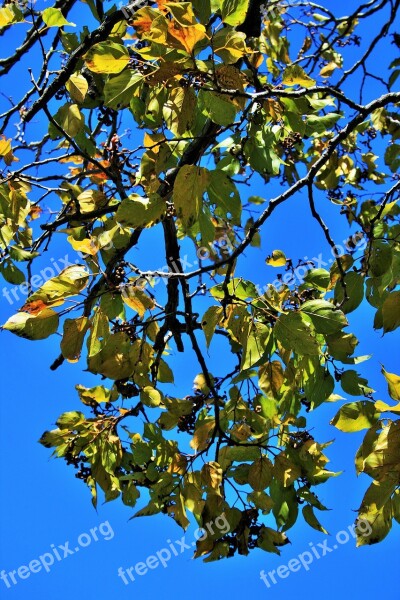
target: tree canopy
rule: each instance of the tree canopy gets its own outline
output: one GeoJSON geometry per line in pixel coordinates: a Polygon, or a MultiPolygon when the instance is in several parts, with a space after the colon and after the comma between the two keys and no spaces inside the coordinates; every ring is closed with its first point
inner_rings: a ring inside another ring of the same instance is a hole
{"type": "Polygon", "coordinates": [[[369,521],[370,533],[358,532],[357,545],[373,544],[385,538],[400,513],[400,376],[382,369],[382,390],[388,401],[380,400],[356,367],[371,357],[357,355],[358,338],[351,332],[352,316],[370,306],[375,316],[364,325],[391,336],[400,324],[400,251],[399,240],[400,92],[396,91],[400,69],[400,37],[394,27],[400,0],[369,0],[343,16],[337,8],[308,1],[196,0],[179,2],[135,0],[123,7],[95,0],[59,0],[51,7],[9,0],[0,9],[0,39],[10,54],[0,60],[0,73],[4,80],[0,134],[0,272],[8,284],[1,295],[14,306],[2,329],[34,342],[59,334],[61,352],[51,365],[52,370],[71,368],[67,363],[77,363],[98,379],[94,387],[76,384],[77,399],[39,441],[74,468],[91,491],[93,503],[120,499],[140,517],[164,512],[186,530],[191,512],[200,527],[224,513],[231,529],[198,540],[194,555],[210,561],[259,548],[278,554],[300,515],[314,529],[325,532],[318,513],[326,509],[315,491],[337,473],[328,469],[328,446],[309,425],[310,415],[326,402],[341,403],[331,427],[348,433],[366,431],[355,459],[356,472],[370,476],[370,484],[359,504],[358,519],[369,521]],[[288,255],[285,228],[295,198],[322,236],[334,260],[324,267],[305,257],[300,244],[295,258],[288,255]],[[193,389],[176,398],[180,374],[174,362],[184,352],[187,370],[193,373],[193,389]],[[266,267],[255,282],[249,277],[249,252],[263,252],[266,267]],[[281,219],[282,244],[271,248],[267,233],[272,217],[281,219]],[[69,261],[56,260],[67,247],[69,261]]]}

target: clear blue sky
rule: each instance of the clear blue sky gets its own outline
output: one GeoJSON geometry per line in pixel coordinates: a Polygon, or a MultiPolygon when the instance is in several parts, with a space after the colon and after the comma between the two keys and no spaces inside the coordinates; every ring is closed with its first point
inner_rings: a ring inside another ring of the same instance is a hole
{"type": "MultiPolygon", "coordinates": [[[[288,533],[292,544],[284,547],[280,557],[256,549],[247,557],[240,557],[209,564],[191,558],[191,549],[171,558],[166,569],[160,566],[125,586],[118,574],[119,567],[126,569],[167,547],[169,543],[182,538],[183,533],[173,521],[161,516],[130,520],[133,511],[118,501],[99,505],[97,513],[92,507],[89,492],[64,462],[50,459],[50,452],[36,442],[43,431],[52,427],[57,417],[65,410],[80,409],[74,385],[78,383],[89,385],[97,380],[83,371],[86,365],[64,365],[54,373],[48,368],[59,352],[59,337],[33,343],[0,331],[2,354],[2,386],[0,451],[2,492],[0,496],[1,515],[0,570],[11,572],[56,549],[68,543],[72,550],[82,544],[78,552],[71,554],[24,580],[17,577],[17,584],[8,576],[9,587],[0,579],[0,597],[21,600],[80,598],[139,598],[143,600],[160,597],[199,600],[209,595],[218,598],[255,597],[275,600],[300,593],[309,600],[372,597],[376,595],[400,598],[392,575],[397,572],[400,546],[397,526],[381,545],[356,549],[353,537],[341,545],[335,539],[336,534],[351,525],[365,489],[369,482],[366,477],[356,478],[353,458],[363,434],[345,435],[328,424],[340,405],[328,403],[309,415],[314,436],[321,442],[336,438],[328,452],[333,470],[345,472],[339,477],[331,480],[319,490],[321,502],[334,510],[320,514],[324,527],[332,534],[327,544],[338,547],[312,563],[309,571],[302,569],[268,588],[260,579],[260,570],[273,571],[327,538],[300,522],[288,533]],[[97,534],[98,539],[83,548],[91,529],[107,522],[97,534]]],[[[265,256],[274,249],[281,248],[293,259],[316,256],[322,251],[325,262],[332,259],[320,232],[309,218],[305,197],[297,197],[276,211],[266,227],[263,236],[263,250],[249,250],[241,273],[262,286],[275,277],[275,271],[265,266],[265,256]]],[[[367,376],[372,387],[381,392],[375,397],[387,401],[386,388],[380,375],[380,362],[388,371],[400,373],[398,354],[399,335],[395,333],[384,337],[372,331],[373,311],[366,306],[350,316],[350,328],[359,338],[358,355],[373,353],[373,359],[359,366],[359,371],[367,376]]],[[[177,382],[172,393],[178,397],[190,393],[192,381],[198,370],[191,357],[176,355],[174,364],[177,382]]],[[[348,230],[336,217],[337,210],[320,194],[319,205],[332,226],[338,244],[348,236],[348,230]]],[[[160,266],[165,263],[162,252],[156,253],[159,232],[156,228],[144,237],[143,257],[151,257],[151,266],[160,266]]],[[[66,248],[60,241],[37,263],[37,271],[66,254],[66,248]]],[[[4,322],[20,305],[11,306],[1,294],[0,301],[0,323],[4,322]]],[[[219,353],[212,364],[216,372],[224,367],[225,356],[219,353]]],[[[269,198],[272,190],[259,187],[250,192],[269,198]]],[[[186,534],[187,544],[193,541],[194,525],[186,534]]],[[[340,2],[343,7],[357,4],[340,2]]],[[[40,130],[40,116],[36,126],[40,130]]]]}

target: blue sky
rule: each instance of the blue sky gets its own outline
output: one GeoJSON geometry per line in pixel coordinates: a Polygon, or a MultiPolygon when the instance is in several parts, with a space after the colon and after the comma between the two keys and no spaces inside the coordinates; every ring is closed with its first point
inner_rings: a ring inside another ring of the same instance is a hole
{"type": "MultiPolygon", "coordinates": [[[[2,385],[0,456],[2,477],[0,571],[12,572],[58,549],[61,558],[67,545],[73,552],[64,557],[26,579],[17,578],[18,583],[0,581],[0,598],[27,599],[76,597],[101,598],[116,594],[121,598],[149,599],[160,596],[204,600],[204,595],[237,599],[243,595],[276,599],[300,592],[310,600],[350,595],[356,599],[380,594],[395,597],[392,574],[398,570],[398,527],[379,545],[357,549],[350,534],[347,543],[343,534],[354,521],[355,511],[369,482],[365,476],[357,479],[354,468],[354,456],[363,434],[343,434],[328,424],[340,405],[326,404],[308,416],[317,441],[336,440],[327,452],[333,471],[344,471],[341,476],[331,480],[318,491],[321,501],[332,510],[321,514],[321,521],[332,536],[317,533],[300,520],[289,533],[292,544],[284,547],[280,557],[256,549],[250,555],[208,564],[192,559],[191,549],[172,557],[166,568],[159,566],[126,585],[118,575],[118,568],[128,569],[181,539],[184,534],[173,521],[162,516],[129,520],[133,511],[118,501],[99,505],[97,512],[92,507],[88,490],[61,461],[50,459],[50,452],[36,442],[44,430],[52,427],[57,417],[66,410],[80,409],[75,384],[93,385],[97,380],[83,370],[86,366],[65,364],[54,373],[48,367],[59,354],[59,337],[33,343],[0,331],[2,354],[2,385]],[[308,571],[303,568],[267,588],[260,578],[260,571],[272,571],[314,548],[321,548],[325,539],[332,550],[311,564],[308,571]],[[97,526],[97,540],[90,532],[97,526]]],[[[278,247],[294,259],[322,255],[326,262],[333,260],[321,233],[309,217],[306,198],[300,194],[275,212],[263,231],[263,250],[249,249],[239,272],[261,286],[275,278],[275,271],[265,266],[265,256],[278,247]]],[[[366,305],[349,316],[350,328],[360,339],[357,355],[374,353],[371,360],[359,366],[358,370],[369,378],[370,385],[378,391],[377,399],[387,400],[386,387],[380,373],[380,363],[390,372],[400,372],[398,356],[399,333],[382,336],[372,330],[373,310],[366,305]]],[[[177,382],[171,392],[178,397],[189,394],[198,368],[187,353],[173,356],[177,382]]],[[[144,236],[143,252],[137,256],[141,266],[146,268],[164,265],[159,229],[155,228],[144,236]]],[[[333,228],[336,242],[341,243],[350,235],[347,225],[337,218],[338,210],[320,193],[317,204],[333,228]]],[[[37,263],[37,271],[64,257],[68,249],[60,239],[37,263]]],[[[209,358],[213,373],[224,370],[228,357],[220,348],[209,358]]],[[[12,306],[0,295],[0,323],[4,322],[19,306],[18,302],[12,306]]],[[[267,197],[276,194],[277,190],[258,185],[250,193],[267,197]]],[[[186,532],[186,542],[191,546],[195,525],[186,532]]],[[[35,127],[39,135],[41,122],[38,116],[35,127]]],[[[357,4],[340,2],[335,5],[344,7],[357,4]]]]}

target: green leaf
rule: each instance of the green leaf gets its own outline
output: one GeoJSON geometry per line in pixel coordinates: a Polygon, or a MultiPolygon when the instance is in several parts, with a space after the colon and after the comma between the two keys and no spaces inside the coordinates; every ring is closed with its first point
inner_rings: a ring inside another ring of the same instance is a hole
{"type": "Polygon", "coordinates": [[[45,309],[34,315],[23,312],[19,312],[9,318],[2,328],[11,332],[21,337],[31,340],[36,340],[45,339],[57,331],[58,325],[58,314],[54,311],[50,309],[45,309]]]}
{"type": "Polygon", "coordinates": [[[10,260],[5,260],[0,266],[0,272],[4,279],[9,283],[19,285],[25,282],[25,276],[23,272],[10,260]]]}
{"type": "Polygon", "coordinates": [[[216,205],[216,209],[215,214],[222,217],[229,222],[235,225],[240,225],[241,219],[242,206],[238,190],[227,174],[218,170],[209,172],[209,181],[207,187],[207,192],[210,202],[216,205]]]}
{"type": "Polygon", "coordinates": [[[140,496],[140,493],[133,481],[129,481],[127,485],[123,487],[122,494],[122,502],[126,505],[131,507],[135,506],[137,501],[140,496]]]}
{"type": "Polygon", "coordinates": [[[274,333],[276,338],[286,350],[291,350],[301,355],[318,355],[320,351],[318,343],[315,336],[315,331],[311,320],[309,316],[303,313],[297,312],[289,312],[291,313],[281,315],[276,322],[274,329],[274,333]]]}
{"type": "MultiPolygon", "coordinates": [[[[259,294],[255,285],[253,282],[239,278],[235,278],[230,281],[228,288],[228,293],[233,296],[241,300],[252,299],[258,298],[259,294]]],[[[210,289],[210,292],[213,297],[217,299],[224,299],[224,292],[222,284],[218,284],[210,289]]]]}
{"type": "Polygon", "coordinates": [[[142,403],[146,406],[151,407],[158,407],[162,400],[162,394],[157,390],[150,386],[146,386],[141,390],[140,395],[140,399],[142,403]]]}
{"type": "Polygon", "coordinates": [[[326,339],[328,346],[328,350],[330,355],[337,360],[346,361],[349,356],[353,354],[355,349],[359,342],[357,338],[352,334],[345,333],[341,331],[335,334],[327,336],[326,339]]]}
{"type": "MultiPolygon", "coordinates": [[[[344,278],[348,299],[341,307],[342,311],[347,314],[355,310],[362,302],[364,295],[364,277],[360,274],[353,271],[352,272],[346,273],[344,278]]],[[[340,280],[338,280],[335,287],[334,296],[335,303],[340,304],[343,302],[344,296],[344,292],[342,284],[340,280]]]]}
{"type": "Polygon", "coordinates": [[[280,555],[279,547],[290,543],[288,538],[284,533],[276,531],[268,527],[263,526],[262,524],[257,542],[257,546],[265,551],[273,553],[280,555]]]}
{"type": "Polygon", "coordinates": [[[115,110],[128,106],[133,97],[138,96],[140,93],[144,79],[142,75],[131,70],[126,70],[114,76],[109,77],[105,84],[104,89],[105,105],[115,110]]]}
{"type": "Polygon", "coordinates": [[[78,384],[74,387],[78,392],[80,400],[82,403],[88,406],[93,406],[93,404],[107,403],[115,401],[119,395],[115,390],[110,390],[102,386],[97,386],[90,388],[78,384]]]}
{"type": "Polygon", "coordinates": [[[205,335],[207,347],[209,347],[217,325],[221,318],[223,314],[223,308],[220,306],[210,306],[205,313],[203,317],[201,322],[201,326],[205,335]]]}
{"type": "MultiPolygon", "coordinates": [[[[66,132],[70,137],[74,138],[84,129],[84,115],[81,113],[77,104],[73,104],[67,103],[58,110],[54,117],[54,119],[62,130],[66,132]]],[[[57,139],[62,136],[62,132],[51,122],[49,125],[49,134],[52,139],[57,139]]]]}
{"type": "Polygon", "coordinates": [[[255,507],[261,510],[264,515],[269,513],[272,509],[273,503],[272,499],[263,491],[254,491],[247,495],[247,501],[253,503],[255,507]]]}
{"type": "Polygon", "coordinates": [[[60,27],[68,25],[75,27],[75,24],[67,21],[63,15],[60,9],[52,7],[50,8],[46,8],[42,13],[42,18],[44,23],[49,27],[60,27]]]}
{"type": "Polygon", "coordinates": [[[335,384],[333,377],[326,369],[320,366],[307,381],[304,386],[304,391],[307,399],[310,403],[311,409],[314,409],[324,402],[330,397],[334,390],[335,384]]]}
{"type": "Polygon", "coordinates": [[[173,198],[176,210],[185,227],[190,227],[198,218],[202,203],[203,195],[209,182],[209,174],[208,170],[203,168],[192,165],[185,165],[179,169],[174,185],[173,194],[173,198]]]}
{"type": "Polygon", "coordinates": [[[248,481],[253,490],[258,491],[262,491],[266,489],[269,485],[272,479],[273,473],[273,466],[270,460],[265,456],[261,456],[258,460],[254,461],[250,467],[248,477],[248,481]]]}
{"type": "Polygon", "coordinates": [[[384,333],[393,331],[399,327],[400,323],[400,291],[398,291],[389,293],[382,306],[382,321],[384,333]]]}
{"type": "Polygon", "coordinates": [[[366,395],[374,392],[373,389],[368,387],[368,381],[365,379],[360,377],[355,370],[350,370],[344,372],[341,376],[341,385],[344,391],[350,395],[359,396],[366,395]]]}
{"type": "Polygon", "coordinates": [[[339,332],[344,327],[348,325],[347,319],[341,310],[336,309],[334,305],[327,301],[323,300],[310,300],[301,305],[301,311],[309,316],[317,332],[325,334],[333,334],[339,332]]]}
{"type": "Polygon", "coordinates": [[[375,425],[379,417],[379,413],[376,409],[374,403],[370,401],[362,401],[345,404],[341,407],[331,423],[333,425],[338,429],[344,432],[350,433],[370,428],[375,425]]]}
{"type": "Polygon", "coordinates": [[[369,275],[373,277],[379,277],[383,275],[391,268],[393,256],[391,246],[387,242],[379,241],[375,240],[372,245],[368,263],[369,267],[369,275]]]}
{"type": "Polygon", "coordinates": [[[64,326],[63,337],[61,343],[61,351],[63,356],[70,362],[76,362],[79,360],[85,335],[90,325],[89,320],[85,317],[80,317],[76,319],[65,319],[64,326]]]}
{"type": "Polygon", "coordinates": [[[307,116],[305,135],[311,135],[314,133],[318,133],[320,134],[331,130],[336,123],[343,116],[338,113],[330,113],[327,115],[319,116],[315,115],[311,115],[307,116]]]}
{"type": "Polygon", "coordinates": [[[389,532],[392,526],[393,509],[392,508],[391,496],[395,489],[396,484],[390,481],[380,483],[374,481],[367,490],[362,501],[358,514],[358,518],[356,524],[357,542],[357,546],[369,545],[377,543],[383,540],[389,532]]]}
{"type": "Polygon", "coordinates": [[[115,218],[117,222],[126,227],[141,228],[146,228],[151,227],[159,222],[165,213],[166,206],[164,199],[157,194],[153,194],[148,198],[144,198],[136,194],[132,194],[121,202],[116,213],[115,218]]]}
{"type": "Polygon", "coordinates": [[[196,101],[196,96],[194,92],[191,88],[176,87],[170,90],[167,100],[163,106],[163,117],[168,128],[175,136],[181,136],[191,129],[195,117],[196,101]]]}
{"type": "Polygon", "coordinates": [[[248,328],[245,328],[240,338],[240,342],[243,347],[243,353],[241,365],[241,369],[244,370],[249,368],[256,364],[264,355],[271,332],[270,328],[266,325],[261,323],[249,323],[248,328]]]}
{"type": "Polygon", "coordinates": [[[85,422],[85,416],[82,412],[78,411],[71,411],[62,414],[55,423],[61,429],[66,429],[73,430],[79,425],[85,422]]]}
{"type": "Polygon", "coordinates": [[[221,11],[222,21],[234,27],[239,25],[243,23],[246,17],[247,12],[249,7],[249,0],[222,0],[221,11]]]}
{"type": "Polygon", "coordinates": [[[246,54],[246,45],[245,43],[246,37],[245,33],[233,31],[226,28],[217,31],[213,38],[213,42],[214,52],[222,59],[225,64],[234,64],[246,54]]]}
{"type": "Polygon", "coordinates": [[[330,272],[322,268],[317,269],[312,269],[308,271],[303,280],[312,287],[317,289],[320,291],[325,291],[329,287],[330,281],[330,272]]]}
{"type": "Polygon", "coordinates": [[[228,126],[234,123],[236,115],[237,109],[236,105],[230,101],[228,96],[208,91],[209,92],[200,92],[199,98],[200,104],[205,114],[215,123],[224,126],[228,126]]]}
{"type": "Polygon", "coordinates": [[[314,529],[323,533],[327,535],[329,535],[328,531],[322,526],[316,517],[314,513],[313,507],[308,504],[304,506],[302,510],[303,516],[308,525],[309,525],[314,529]]]}

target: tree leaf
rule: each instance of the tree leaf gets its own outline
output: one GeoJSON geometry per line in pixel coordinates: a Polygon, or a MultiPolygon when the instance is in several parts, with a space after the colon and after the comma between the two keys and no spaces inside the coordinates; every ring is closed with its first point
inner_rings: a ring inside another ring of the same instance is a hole
{"type": "Polygon", "coordinates": [[[70,362],[76,362],[79,360],[85,335],[90,325],[89,320],[85,317],[81,317],[74,319],[65,319],[64,326],[63,337],[61,343],[61,351],[63,356],[70,362]]]}
{"type": "Polygon", "coordinates": [[[272,479],[273,473],[273,466],[271,462],[267,456],[261,456],[258,460],[254,461],[250,467],[248,477],[248,481],[252,488],[256,491],[262,491],[266,489],[269,485],[272,479]]]}
{"type": "Polygon", "coordinates": [[[309,77],[302,68],[298,65],[291,65],[284,70],[283,78],[282,83],[287,86],[293,86],[298,85],[307,88],[312,87],[316,84],[315,80],[309,77]]]}
{"type": "Polygon", "coordinates": [[[75,27],[75,24],[67,21],[59,8],[50,7],[45,9],[42,13],[42,18],[44,23],[49,27],[54,27],[71,26],[75,27]]]}
{"type": "Polygon", "coordinates": [[[221,318],[223,314],[223,308],[220,306],[210,306],[204,314],[201,322],[201,326],[205,335],[207,347],[209,347],[217,325],[221,318]]]}
{"type": "Polygon", "coordinates": [[[400,291],[395,292],[391,292],[387,297],[384,302],[382,306],[382,321],[384,333],[393,331],[399,327],[400,323],[400,291]]]}
{"type": "Polygon", "coordinates": [[[249,6],[249,0],[222,0],[221,11],[222,21],[234,27],[240,25],[244,22],[249,6]]]}
{"type": "Polygon", "coordinates": [[[375,425],[379,417],[379,413],[377,411],[373,402],[369,401],[361,401],[343,405],[331,422],[336,428],[344,432],[350,433],[370,428],[375,425]]]}
{"type": "Polygon", "coordinates": [[[267,257],[266,262],[269,266],[276,267],[281,267],[286,265],[287,260],[285,254],[280,250],[274,250],[271,254],[271,255],[267,257]]]}
{"type": "Polygon", "coordinates": [[[209,180],[209,173],[206,169],[192,165],[186,165],[181,167],[177,175],[174,185],[173,196],[175,207],[185,226],[190,227],[198,218],[202,203],[203,195],[207,187],[209,180]]]}
{"type": "Polygon", "coordinates": [[[311,320],[309,316],[303,313],[297,312],[289,312],[291,313],[281,315],[276,322],[274,329],[274,334],[276,338],[282,345],[286,349],[291,350],[301,355],[318,355],[320,351],[318,343],[315,336],[315,331],[311,320]]]}
{"type": "Polygon", "coordinates": [[[327,535],[329,535],[328,531],[322,526],[316,517],[314,513],[313,507],[308,504],[304,506],[302,510],[303,516],[308,525],[309,525],[314,529],[323,533],[327,535]]]}
{"type": "Polygon", "coordinates": [[[88,68],[93,72],[103,74],[113,74],[120,73],[128,64],[130,59],[128,49],[122,44],[109,41],[105,41],[94,45],[90,49],[85,55],[84,59],[88,68]]]}
{"type": "Polygon", "coordinates": [[[318,333],[329,334],[337,333],[344,327],[348,325],[347,319],[341,310],[339,310],[332,304],[324,300],[310,300],[301,305],[301,311],[309,316],[315,328],[318,333]]]}
{"type": "Polygon", "coordinates": [[[356,524],[357,546],[369,545],[377,543],[383,540],[389,532],[392,526],[392,520],[393,514],[391,496],[395,489],[395,484],[390,481],[381,483],[374,481],[367,490],[362,501],[358,514],[358,518],[356,524]]]}
{"type": "Polygon", "coordinates": [[[341,385],[344,391],[349,394],[354,396],[365,395],[375,392],[372,388],[368,387],[368,381],[365,379],[360,377],[355,370],[350,370],[344,372],[341,376],[341,385]]]}
{"type": "Polygon", "coordinates": [[[364,297],[364,279],[362,275],[353,271],[345,274],[344,280],[345,281],[348,299],[343,305],[344,293],[343,287],[339,279],[336,283],[334,294],[335,303],[341,304],[341,310],[346,314],[347,314],[355,310],[361,303],[364,297]]]}
{"type": "Polygon", "coordinates": [[[384,376],[388,384],[388,392],[390,396],[393,400],[400,401],[400,376],[387,372],[382,366],[381,372],[384,376]]]}
{"type": "Polygon", "coordinates": [[[45,339],[57,331],[58,325],[58,314],[53,310],[45,308],[39,312],[35,316],[25,312],[19,312],[9,318],[2,328],[11,332],[21,337],[31,340],[36,340],[45,339]]]}
{"type": "Polygon", "coordinates": [[[126,227],[141,228],[146,228],[151,227],[159,222],[164,215],[166,207],[165,200],[156,194],[152,194],[149,198],[144,198],[136,194],[132,194],[121,202],[115,216],[116,221],[126,227]]]}

